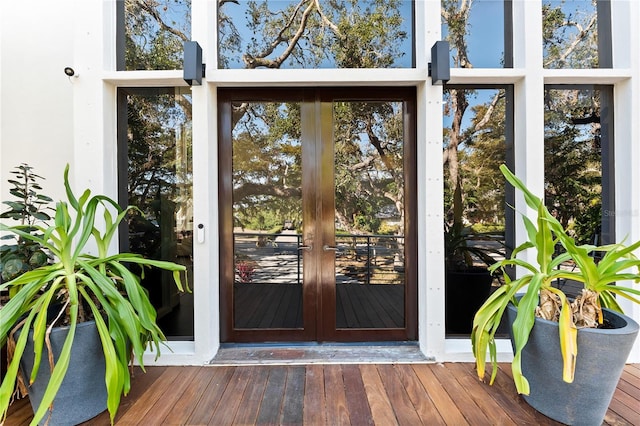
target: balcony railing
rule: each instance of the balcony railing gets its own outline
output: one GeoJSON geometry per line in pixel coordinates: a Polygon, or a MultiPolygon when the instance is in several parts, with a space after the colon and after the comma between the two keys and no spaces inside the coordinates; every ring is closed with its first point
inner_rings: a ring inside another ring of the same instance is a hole
{"type": "MultiPolygon", "coordinates": [[[[235,232],[234,236],[235,266],[235,278],[237,283],[278,283],[301,284],[302,280],[303,248],[302,235],[294,233],[277,233],[235,232]]],[[[338,234],[335,238],[335,257],[336,283],[385,284],[402,284],[404,280],[404,236],[372,234],[338,234]]]]}

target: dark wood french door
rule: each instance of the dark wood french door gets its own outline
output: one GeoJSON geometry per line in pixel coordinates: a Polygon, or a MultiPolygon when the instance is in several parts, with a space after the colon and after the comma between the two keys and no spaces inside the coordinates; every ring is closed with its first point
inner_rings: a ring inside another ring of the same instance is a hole
{"type": "Polygon", "coordinates": [[[416,340],[417,336],[416,239],[415,88],[388,88],[220,89],[218,93],[219,119],[219,177],[221,336],[222,342],[348,341],[416,340]]]}

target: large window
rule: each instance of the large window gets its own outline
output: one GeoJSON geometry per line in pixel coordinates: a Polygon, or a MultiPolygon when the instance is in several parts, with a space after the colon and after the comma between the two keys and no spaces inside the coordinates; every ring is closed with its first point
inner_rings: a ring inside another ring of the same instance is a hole
{"type": "Polygon", "coordinates": [[[263,0],[246,2],[218,1],[218,63],[220,68],[407,68],[414,67],[413,26],[413,2],[409,0],[297,0],[267,1],[263,0]]]}
{"type": "MultiPolygon", "coordinates": [[[[188,277],[193,277],[193,234],[191,95],[188,88],[152,88],[148,89],[119,89],[119,169],[120,203],[138,207],[139,211],[133,213],[127,218],[128,228],[122,232],[121,247],[152,259],[172,261],[186,266],[188,277]]],[[[171,276],[163,271],[151,270],[146,272],[142,284],[149,292],[150,299],[158,313],[158,323],[168,339],[193,340],[193,293],[178,293],[171,276]]]]}
{"type": "Polygon", "coordinates": [[[493,263],[506,255],[506,247],[512,247],[513,231],[511,212],[505,211],[505,201],[512,193],[506,194],[507,189],[499,167],[502,163],[512,164],[512,89],[508,87],[483,87],[449,86],[445,91],[443,164],[445,209],[444,213],[446,293],[446,330],[448,335],[466,335],[470,333],[474,313],[500,282],[497,277],[492,277],[487,268],[493,263]]]}

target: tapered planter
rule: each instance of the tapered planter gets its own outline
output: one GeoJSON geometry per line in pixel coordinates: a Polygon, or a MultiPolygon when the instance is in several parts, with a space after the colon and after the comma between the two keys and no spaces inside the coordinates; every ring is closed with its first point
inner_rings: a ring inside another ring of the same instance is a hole
{"type": "MultiPolygon", "coordinates": [[[[530,396],[523,396],[527,403],[543,414],[557,421],[570,425],[588,426],[593,425],[601,426],[639,329],[638,323],[624,315],[605,309],[604,316],[615,328],[608,329],[583,328],[578,331],[577,356],[574,382],[569,384],[562,381],[562,358],[560,348],[558,323],[537,318],[522,354],[522,370],[530,385],[530,396]]],[[[513,305],[509,305],[508,310],[509,332],[515,319],[516,309],[513,305]]]]}
{"type": "MultiPolygon", "coordinates": [[[[76,425],[92,418],[106,410],[107,394],[105,380],[105,359],[95,322],[91,321],[77,324],[75,339],[72,348],[69,368],[54,401],[51,419],[49,426],[76,425]]],[[[29,397],[34,413],[41,401],[50,378],[50,370],[48,360],[48,352],[45,344],[42,359],[36,381],[28,387],[29,397]]],[[[50,337],[55,360],[57,360],[68,332],[69,327],[57,327],[52,330],[50,337]]],[[[23,372],[28,377],[31,373],[34,358],[33,353],[33,342],[30,337],[20,364],[23,372]]],[[[45,424],[48,416],[46,415],[40,424],[45,424]]]]}

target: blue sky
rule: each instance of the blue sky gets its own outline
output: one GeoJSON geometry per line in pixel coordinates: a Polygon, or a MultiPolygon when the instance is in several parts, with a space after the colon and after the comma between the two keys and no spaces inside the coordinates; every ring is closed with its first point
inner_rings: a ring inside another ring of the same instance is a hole
{"type": "MultiPolygon", "coordinates": [[[[504,0],[475,0],[470,13],[469,22],[469,34],[467,38],[468,46],[468,57],[474,68],[502,68],[501,62],[504,49],[504,0]]],[[[443,26],[442,31],[443,39],[446,35],[446,28],[443,26]]]]}

